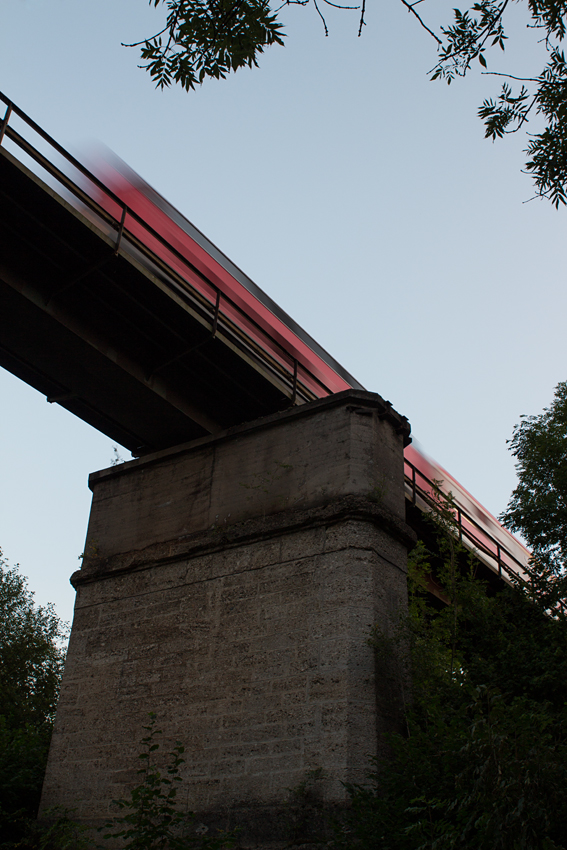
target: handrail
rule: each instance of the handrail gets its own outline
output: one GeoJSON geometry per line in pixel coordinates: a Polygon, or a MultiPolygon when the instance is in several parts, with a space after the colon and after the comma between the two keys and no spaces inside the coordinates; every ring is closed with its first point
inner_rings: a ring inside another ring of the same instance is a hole
{"type": "MultiPolygon", "coordinates": [[[[167,274],[182,281],[185,288],[200,302],[205,300],[214,311],[212,323],[216,332],[219,308],[223,322],[239,338],[243,337],[246,345],[250,345],[266,359],[272,371],[281,371],[289,384],[291,404],[296,404],[299,384],[303,384],[302,395],[306,401],[314,395],[298,376],[298,362],[296,357],[239,306],[234,300],[203,274],[175,247],[123,201],[14,103],[0,91],[0,98],[7,106],[6,112],[0,124],[0,146],[7,137],[34,160],[61,185],[117,231],[121,240],[127,233],[127,239],[153,263],[165,270],[167,274]],[[106,210],[8,123],[13,115],[17,116],[121,210],[120,220],[106,210]],[[170,254],[193,274],[198,276],[216,295],[212,302],[173,269],[130,230],[125,222],[127,216],[141,226],[150,237],[157,240],[170,254]],[[270,341],[265,349],[224,313],[221,304],[227,305],[253,327],[261,339],[270,341]],[[275,348],[277,352],[277,361],[269,351],[275,348]]],[[[320,388],[324,395],[331,394],[331,389],[301,361],[301,369],[320,388]]]]}
{"type": "MultiPolygon", "coordinates": [[[[479,550],[498,564],[498,576],[502,579],[502,569],[506,572],[510,578],[521,583],[525,588],[529,583],[530,575],[526,568],[515,556],[472,517],[455,500],[449,501],[446,494],[439,490],[438,485],[430,479],[405,457],[404,464],[411,468],[411,475],[404,474],[405,483],[410,487],[412,504],[417,505],[418,494],[434,512],[439,506],[432,496],[418,485],[416,481],[416,472],[428,486],[445,500],[450,510],[456,511],[458,532],[460,541],[464,535],[471,545],[472,551],[477,554],[479,550]],[[489,540],[496,548],[496,555],[462,525],[462,517],[472,525],[481,531],[483,536],[489,540]],[[507,565],[502,559],[503,554],[511,560],[518,569],[516,570],[507,565]]],[[[556,604],[564,617],[567,604],[567,600],[560,600],[556,604]]],[[[549,614],[555,614],[552,609],[549,614]]]]}
{"type": "Polygon", "coordinates": [[[404,465],[410,468],[411,474],[404,473],[405,482],[410,488],[412,504],[416,505],[418,495],[433,511],[438,507],[435,500],[427,489],[422,488],[417,482],[417,475],[421,478],[429,489],[439,494],[445,501],[449,509],[456,514],[456,519],[459,538],[462,542],[463,536],[472,544],[474,549],[478,549],[486,556],[492,559],[498,565],[498,574],[501,578],[503,569],[510,576],[524,581],[525,566],[485,528],[477,521],[455,500],[451,503],[445,494],[439,490],[438,486],[405,457],[404,465]],[[482,534],[496,549],[496,554],[489,548],[463,524],[463,518],[482,534]],[[504,554],[518,569],[508,566],[503,559],[504,554]]]}

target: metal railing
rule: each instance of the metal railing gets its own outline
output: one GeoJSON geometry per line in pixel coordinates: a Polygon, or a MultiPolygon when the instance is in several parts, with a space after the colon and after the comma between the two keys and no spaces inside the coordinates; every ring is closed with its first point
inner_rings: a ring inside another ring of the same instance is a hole
{"type": "Polygon", "coordinates": [[[408,460],[404,457],[404,467],[410,471],[405,473],[406,494],[414,505],[419,506],[419,499],[423,503],[421,507],[429,511],[439,510],[440,504],[453,515],[455,523],[455,532],[459,540],[497,572],[499,577],[503,578],[503,572],[510,578],[526,580],[526,563],[522,563],[514,554],[491,534],[489,530],[471,516],[457,501],[440,490],[439,485],[430,479],[408,460]]]}
{"type": "Polygon", "coordinates": [[[0,91],[0,99],[7,107],[0,125],[0,145],[9,139],[35,162],[62,187],[110,227],[117,234],[113,253],[117,255],[125,239],[152,264],[163,270],[166,276],[177,282],[191,297],[208,310],[211,333],[215,335],[222,330],[248,354],[260,361],[266,371],[284,386],[292,404],[331,394],[332,390],[303,363],[296,358],[231,298],[203,274],[165,238],[125,203],[95,175],[56,141],[0,91]],[[120,217],[115,217],[96,201],[74,180],[18,132],[10,123],[15,115],[52,149],[120,210],[120,217]],[[199,278],[214,294],[211,300],[193,287],[190,281],[178,273],[131,231],[127,224],[131,221],[142,227],[150,238],[158,241],[168,254],[199,278]],[[227,308],[235,315],[241,317],[243,327],[224,314],[227,308]],[[251,326],[257,339],[250,336],[245,329],[246,325],[251,326]],[[318,387],[318,391],[309,388],[309,383],[318,387]]]}

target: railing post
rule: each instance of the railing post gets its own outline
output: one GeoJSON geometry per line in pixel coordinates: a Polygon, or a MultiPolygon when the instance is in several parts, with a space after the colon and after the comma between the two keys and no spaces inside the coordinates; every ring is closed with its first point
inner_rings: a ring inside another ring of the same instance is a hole
{"type": "Polygon", "coordinates": [[[292,406],[296,404],[297,395],[298,375],[298,362],[296,358],[294,358],[294,362],[293,381],[291,403],[292,406]]]}
{"type": "Polygon", "coordinates": [[[7,107],[6,112],[1,124],[0,129],[0,145],[2,144],[5,133],[12,111],[12,105],[10,102],[7,107]]]}
{"type": "Polygon", "coordinates": [[[218,325],[218,321],[220,309],[221,292],[220,289],[217,289],[216,298],[215,309],[212,328],[212,336],[213,340],[216,337],[218,325]]]}
{"type": "Polygon", "coordinates": [[[117,240],[114,252],[114,255],[117,256],[119,252],[123,235],[126,217],[128,210],[128,208],[124,203],[120,222],[117,236],[117,240]]]}

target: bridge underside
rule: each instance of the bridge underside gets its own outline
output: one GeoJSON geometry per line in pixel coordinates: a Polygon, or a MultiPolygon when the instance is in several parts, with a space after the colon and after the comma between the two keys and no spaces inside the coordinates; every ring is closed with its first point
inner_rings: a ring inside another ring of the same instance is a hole
{"type": "Polygon", "coordinates": [[[197,305],[159,269],[144,267],[124,244],[116,254],[117,232],[104,232],[2,149],[0,155],[0,365],[137,455],[174,446],[283,409],[290,404],[289,397],[254,362],[253,358],[220,333],[214,336],[212,308],[197,305]]]}

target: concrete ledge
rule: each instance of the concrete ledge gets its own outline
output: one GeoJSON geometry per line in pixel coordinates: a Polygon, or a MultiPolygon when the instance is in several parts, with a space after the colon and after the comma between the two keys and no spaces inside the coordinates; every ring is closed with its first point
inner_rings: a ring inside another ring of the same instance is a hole
{"type": "MultiPolygon", "coordinates": [[[[175,541],[154,544],[142,550],[120,554],[107,559],[93,554],[84,556],[83,568],[72,574],[70,581],[75,588],[110,577],[136,570],[148,569],[184,558],[226,551],[230,548],[271,539],[276,535],[289,534],[303,529],[328,526],[350,520],[369,522],[382,529],[391,537],[411,549],[418,539],[412,528],[387,509],[368,498],[348,496],[315,509],[283,511],[277,514],[230,525],[215,527],[207,531],[185,536],[175,541]]],[[[345,547],[351,548],[357,544],[350,538],[345,543],[345,547]]],[[[360,548],[368,548],[362,542],[360,548]]]]}
{"type": "Polygon", "coordinates": [[[154,544],[172,544],[200,533],[217,530],[253,519],[258,520],[296,510],[314,510],[349,496],[367,499],[401,520],[405,519],[402,452],[408,426],[378,396],[360,391],[348,391],[226,432],[97,473],[90,477],[93,500],[83,567],[85,574],[94,566],[92,556],[110,563],[115,556],[145,549],[154,544]]]}
{"type": "Polygon", "coordinates": [[[149,454],[121,464],[91,473],[89,477],[89,487],[93,488],[97,482],[112,477],[128,474],[139,466],[159,463],[165,459],[192,452],[206,446],[263,430],[277,424],[283,424],[290,419],[297,419],[318,414],[319,410],[347,406],[354,412],[364,416],[375,411],[379,418],[389,422],[396,433],[402,435],[404,447],[411,443],[411,427],[407,418],[397,412],[389,401],[383,399],[379,394],[361,390],[349,389],[306,404],[291,407],[287,410],[266,416],[171,448],[149,454]]]}

